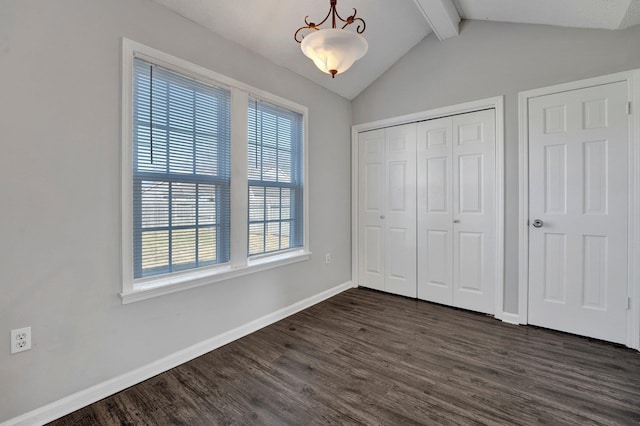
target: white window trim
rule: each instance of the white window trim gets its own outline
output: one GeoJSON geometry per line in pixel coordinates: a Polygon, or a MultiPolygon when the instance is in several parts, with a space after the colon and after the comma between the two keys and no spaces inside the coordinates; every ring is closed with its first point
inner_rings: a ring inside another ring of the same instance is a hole
{"type": "Polygon", "coordinates": [[[172,293],[310,259],[308,207],[309,194],[308,175],[308,108],[163,52],[128,39],[122,38],[122,156],[121,160],[122,230],[122,291],[120,295],[124,304],[172,293]],[[133,61],[136,56],[207,84],[224,87],[231,91],[231,246],[229,263],[158,276],[139,279],[133,279],[133,196],[132,192],[133,164],[133,61]],[[303,211],[304,245],[300,248],[249,258],[247,251],[248,228],[247,107],[249,94],[253,96],[302,114],[304,130],[303,161],[303,211]]]}

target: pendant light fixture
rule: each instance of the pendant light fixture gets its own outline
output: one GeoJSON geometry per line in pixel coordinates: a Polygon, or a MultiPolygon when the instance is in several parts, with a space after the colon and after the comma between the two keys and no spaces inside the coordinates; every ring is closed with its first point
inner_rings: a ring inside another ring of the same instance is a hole
{"type": "Polygon", "coordinates": [[[361,35],[365,31],[366,25],[363,19],[356,17],[357,12],[354,7],[352,15],[344,19],[339,15],[336,9],[337,0],[330,0],[330,11],[321,22],[316,24],[308,21],[309,16],[305,17],[306,26],[301,27],[294,33],[294,39],[299,43],[303,52],[319,69],[335,78],[336,74],[344,72],[350,68],[356,60],[360,59],[368,51],[368,44],[365,38],[361,35]],[[319,28],[331,17],[332,27],[323,29],[319,28]],[[344,29],[357,21],[355,32],[344,29]],[[312,30],[305,35],[300,34],[302,30],[312,30]],[[336,28],[338,21],[345,24],[340,28],[336,28]]]}

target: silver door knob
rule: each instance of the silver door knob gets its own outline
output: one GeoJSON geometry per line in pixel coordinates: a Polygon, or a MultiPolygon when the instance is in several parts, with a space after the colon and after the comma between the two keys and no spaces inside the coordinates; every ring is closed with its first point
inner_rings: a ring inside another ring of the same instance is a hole
{"type": "Polygon", "coordinates": [[[380,219],[385,219],[385,216],[384,215],[380,215],[380,219]]]}
{"type": "Polygon", "coordinates": [[[458,219],[454,219],[456,220],[453,220],[454,225],[455,224],[460,223],[460,220],[458,219]]]}
{"type": "Polygon", "coordinates": [[[539,228],[543,226],[543,221],[539,219],[537,219],[533,221],[532,224],[534,227],[539,228]]]}

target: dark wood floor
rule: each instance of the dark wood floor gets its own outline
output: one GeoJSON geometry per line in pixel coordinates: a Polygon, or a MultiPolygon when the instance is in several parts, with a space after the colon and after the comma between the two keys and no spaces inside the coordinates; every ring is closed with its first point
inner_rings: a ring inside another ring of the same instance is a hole
{"type": "Polygon", "coordinates": [[[415,424],[486,424],[533,425],[640,424],[640,353],[611,344],[533,327],[509,325],[483,315],[362,289],[352,289],[331,299],[56,421],[55,425],[133,424],[202,425],[233,424],[323,425],[328,424],[406,425],[415,424]]]}

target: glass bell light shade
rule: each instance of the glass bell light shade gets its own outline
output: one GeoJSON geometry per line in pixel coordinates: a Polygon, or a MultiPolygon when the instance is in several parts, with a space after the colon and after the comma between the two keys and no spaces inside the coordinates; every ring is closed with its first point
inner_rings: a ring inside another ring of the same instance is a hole
{"type": "Polygon", "coordinates": [[[350,68],[356,60],[360,59],[368,51],[368,43],[364,37],[354,32],[346,30],[332,28],[313,31],[305,36],[301,43],[301,48],[304,54],[313,61],[317,68],[333,77],[338,73],[342,73],[350,68]]]}

